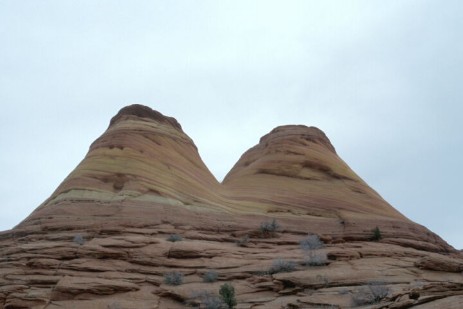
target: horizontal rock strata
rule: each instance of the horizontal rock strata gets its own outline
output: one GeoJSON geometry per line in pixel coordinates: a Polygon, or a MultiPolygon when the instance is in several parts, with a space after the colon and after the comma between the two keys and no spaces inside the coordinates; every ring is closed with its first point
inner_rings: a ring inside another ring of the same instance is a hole
{"type": "Polygon", "coordinates": [[[234,285],[238,308],[460,308],[463,301],[463,256],[437,235],[408,219],[386,202],[341,160],[325,134],[317,128],[302,126],[283,126],[275,129],[261,139],[259,143],[244,154],[221,183],[216,180],[202,161],[193,142],[184,132],[176,120],[139,104],[123,108],[112,120],[106,132],[92,144],[86,157],[46,201],[14,229],[0,233],[0,308],[110,308],[207,308],[225,282],[234,285]]]}

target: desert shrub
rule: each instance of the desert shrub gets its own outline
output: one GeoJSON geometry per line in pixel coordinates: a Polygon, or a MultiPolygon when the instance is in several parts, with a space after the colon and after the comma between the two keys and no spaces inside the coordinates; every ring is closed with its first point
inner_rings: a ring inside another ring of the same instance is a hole
{"type": "Polygon", "coordinates": [[[237,303],[235,296],[235,293],[234,288],[231,284],[227,283],[226,283],[220,287],[219,293],[224,303],[231,309],[235,307],[237,303]]]}
{"type": "Polygon", "coordinates": [[[85,241],[84,237],[80,234],[76,234],[73,239],[73,242],[79,245],[83,245],[85,242],[85,241]]]}
{"type": "Polygon", "coordinates": [[[274,260],[269,270],[270,275],[271,274],[283,272],[290,272],[295,270],[296,269],[296,265],[294,262],[281,259],[276,259],[278,260],[274,260]]]}
{"type": "Polygon", "coordinates": [[[388,295],[389,291],[386,285],[383,284],[385,283],[377,282],[373,282],[368,285],[368,286],[371,293],[373,297],[373,302],[375,303],[379,302],[383,299],[388,295]]]}
{"type": "Polygon", "coordinates": [[[326,253],[316,251],[324,246],[323,242],[318,235],[308,235],[307,237],[300,241],[300,246],[303,251],[305,251],[306,256],[304,260],[304,264],[308,266],[322,266],[327,264],[327,257],[326,253]]]}
{"type": "Polygon", "coordinates": [[[215,271],[208,271],[204,273],[203,277],[203,281],[208,283],[217,281],[218,277],[218,273],[215,271]]]}
{"type": "MultiPolygon", "coordinates": [[[[192,299],[196,299],[200,301],[200,308],[207,309],[226,309],[227,307],[223,301],[221,297],[208,291],[201,291],[193,292],[192,297],[192,299]]],[[[196,307],[199,305],[195,302],[193,302],[189,305],[196,307]]]]}
{"type": "Polygon", "coordinates": [[[249,241],[249,237],[250,236],[246,235],[245,236],[236,241],[236,243],[238,246],[243,247],[247,246],[247,245],[249,241]]]}
{"type": "Polygon", "coordinates": [[[300,246],[304,251],[315,250],[323,247],[324,245],[323,241],[321,241],[318,235],[308,235],[307,237],[300,241],[300,246]]]}
{"type": "Polygon", "coordinates": [[[367,288],[365,288],[359,292],[353,295],[353,306],[359,306],[366,305],[378,303],[388,295],[389,291],[387,287],[383,283],[379,282],[373,282],[368,284],[367,288]]]}
{"type": "Polygon", "coordinates": [[[322,266],[326,265],[328,260],[327,257],[326,253],[322,252],[319,252],[311,251],[306,258],[305,257],[304,264],[307,266],[322,266]]]}
{"type": "Polygon", "coordinates": [[[356,307],[365,305],[373,303],[371,301],[371,296],[367,293],[363,291],[359,292],[358,292],[352,295],[352,306],[356,307]]]}
{"type": "Polygon", "coordinates": [[[280,227],[276,220],[277,219],[272,219],[272,221],[270,221],[262,222],[260,226],[260,231],[264,234],[274,234],[280,227]]]}
{"type": "Polygon", "coordinates": [[[201,300],[201,302],[203,305],[205,309],[220,309],[225,308],[225,305],[222,299],[216,295],[211,294],[207,293],[208,294],[205,294],[201,300]]]}
{"type": "Polygon", "coordinates": [[[167,237],[167,241],[174,242],[181,241],[183,240],[182,236],[181,236],[177,234],[171,234],[167,237]]]}
{"type": "Polygon", "coordinates": [[[175,271],[171,272],[164,274],[164,282],[168,285],[174,285],[172,286],[181,285],[183,282],[183,274],[179,272],[175,271]]]}
{"type": "Polygon", "coordinates": [[[374,241],[380,241],[378,240],[382,239],[382,235],[380,230],[379,227],[375,227],[372,231],[372,235],[371,239],[374,241]]]}

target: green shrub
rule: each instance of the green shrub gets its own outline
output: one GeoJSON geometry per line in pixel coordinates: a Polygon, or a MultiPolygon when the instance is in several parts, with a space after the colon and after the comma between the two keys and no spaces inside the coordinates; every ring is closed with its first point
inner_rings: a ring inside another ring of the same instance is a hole
{"type": "Polygon", "coordinates": [[[208,271],[204,273],[203,277],[203,281],[208,283],[217,281],[218,277],[218,273],[215,271],[208,271]]]}
{"type": "Polygon", "coordinates": [[[183,240],[182,236],[181,236],[177,234],[172,234],[168,236],[167,241],[174,242],[181,241],[183,240]]]}
{"type": "Polygon", "coordinates": [[[283,272],[290,272],[295,270],[296,268],[296,263],[289,261],[281,259],[276,259],[278,260],[273,261],[272,265],[269,270],[270,275],[271,274],[283,272]]]}
{"type": "Polygon", "coordinates": [[[183,282],[183,274],[179,272],[173,271],[175,272],[170,272],[165,274],[164,277],[164,282],[168,285],[176,286],[177,285],[181,285],[183,282]]]}
{"type": "Polygon", "coordinates": [[[231,284],[227,283],[226,283],[220,287],[219,293],[221,296],[223,301],[228,307],[230,309],[234,308],[235,305],[236,307],[237,302],[235,297],[235,293],[234,288],[231,284]]]}
{"type": "Polygon", "coordinates": [[[372,231],[373,234],[371,238],[374,241],[380,241],[378,240],[382,239],[382,235],[380,230],[379,227],[375,227],[372,231]]]}

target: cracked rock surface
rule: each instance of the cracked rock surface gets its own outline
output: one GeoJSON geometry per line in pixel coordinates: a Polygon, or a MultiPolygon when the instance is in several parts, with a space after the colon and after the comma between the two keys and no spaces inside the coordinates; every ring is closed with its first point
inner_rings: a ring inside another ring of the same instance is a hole
{"type": "Polygon", "coordinates": [[[155,308],[209,308],[207,300],[217,295],[224,282],[234,285],[238,308],[463,308],[463,256],[438,236],[424,227],[409,220],[384,200],[341,160],[325,134],[317,128],[302,126],[283,126],[274,129],[243,155],[222,182],[218,182],[203,163],[193,142],[184,132],[177,121],[145,106],[133,105],[124,108],[113,118],[107,131],[92,144],[86,157],[58,187],[54,193],[27,218],[12,230],[0,232],[0,307],[11,309],[27,308],[46,309],[71,308],[126,309],[155,308]],[[310,235],[322,244],[313,247],[301,245],[310,235]],[[204,280],[212,272],[214,280],[204,280]],[[377,227],[380,238],[372,231],[377,227]]]}

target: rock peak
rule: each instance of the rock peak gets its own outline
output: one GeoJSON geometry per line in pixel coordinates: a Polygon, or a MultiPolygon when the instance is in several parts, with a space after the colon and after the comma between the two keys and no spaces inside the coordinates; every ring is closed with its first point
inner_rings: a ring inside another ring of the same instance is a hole
{"type": "Polygon", "coordinates": [[[310,126],[310,127],[303,125],[283,125],[275,128],[270,132],[262,137],[259,142],[261,144],[268,144],[279,143],[285,140],[293,140],[300,143],[309,142],[319,144],[324,146],[332,152],[336,153],[335,149],[326,135],[323,131],[316,127],[310,126]]]}
{"type": "Polygon", "coordinates": [[[110,127],[122,119],[132,116],[151,119],[157,121],[161,123],[167,123],[177,129],[182,130],[181,126],[175,118],[166,116],[159,112],[150,108],[150,107],[139,104],[133,104],[120,109],[119,112],[110,120],[110,127]]]}
{"type": "Polygon", "coordinates": [[[370,308],[437,308],[460,309],[463,302],[463,257],[434,233],[404,217],[363,181],[337,154],[325,134],[317,128],[300,125],[280,126],[271,131],[241,157],[222,183],[218,182],[206,167],[192,141],[174,119],[142,105],[132,105],[122,109],[111,121],[110,127],[92,144],[87,155],[49,198],[26,219],[11,231],[0,232],[0,308],[88,308],[93,309],[116,308],[204,308],[209,297],[225,282],[235,285],[237,308],[312,308],[316,305],[326,308],[349,308],[366,305],[370,308]],[[217,283],[203,283],[211,272],[217,283]]]}

